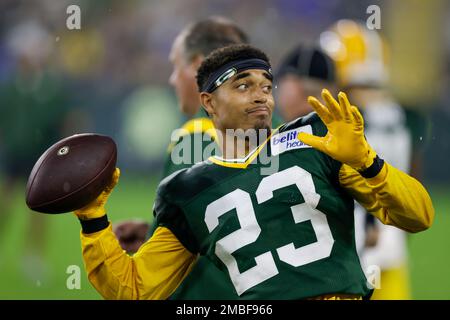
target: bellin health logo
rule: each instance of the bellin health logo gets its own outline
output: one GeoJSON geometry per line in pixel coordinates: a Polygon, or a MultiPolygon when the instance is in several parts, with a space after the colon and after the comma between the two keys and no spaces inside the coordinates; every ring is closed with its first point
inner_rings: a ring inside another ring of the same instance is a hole
{"type": "Polygon", "coordinates": [[[312,129],[310,125],[305,126],[291,130],[274,135],[271,139],[271,145],[272,155],[277,155],[287,151],[302,148],[310,148],[310,146],[305,144],[298,139],[299,132],[312,133],[312,129]]]}

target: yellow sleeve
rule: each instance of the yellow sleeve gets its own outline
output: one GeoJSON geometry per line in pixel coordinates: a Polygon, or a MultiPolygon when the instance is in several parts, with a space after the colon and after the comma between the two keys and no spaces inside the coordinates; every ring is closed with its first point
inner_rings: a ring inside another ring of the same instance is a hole
{"type": "Polygon", "coordinates": [[[106,229],[90,234],[81,233],[81,240],[83,257],[89,280],[99,293],[106,299],[165,299],[170,296],[189,272],[197,257],[182,245],[170,230],[164,227],[158,227],[151,238],[144,244],[134,256],[129,256],[121,247],[113,232],[110,224],[106,229]]]}
{"type": "Polygon", "coordinates": [[[364,178],[355,170],[347,165],[342,165],[339,174],[339,181],[342,187],[348,191],[366,210],[375,216],[384,224],[395,226],[409,232],[418,232],[426,229],[430,227],[434,218],[434,209],[429,195],[421,183],[412,177],[388,164],[386,162],[378,175],[372,178],[364,178]]]}

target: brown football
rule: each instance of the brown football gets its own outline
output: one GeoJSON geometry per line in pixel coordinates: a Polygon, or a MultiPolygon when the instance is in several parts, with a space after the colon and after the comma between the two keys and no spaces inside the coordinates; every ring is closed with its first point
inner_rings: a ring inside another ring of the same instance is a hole
{"type": "Polygon", "coordinates": [[[97,134],[87,133],[70,136],[56,143],[43,153],[34,166],[29,177],[26,189],[26,203],[30,209],[44,213],[63,213],[80,209],[96,198],[105,188],[111,180],[116,165],[117,155],[117,147],[112,138],[97,134]]]}

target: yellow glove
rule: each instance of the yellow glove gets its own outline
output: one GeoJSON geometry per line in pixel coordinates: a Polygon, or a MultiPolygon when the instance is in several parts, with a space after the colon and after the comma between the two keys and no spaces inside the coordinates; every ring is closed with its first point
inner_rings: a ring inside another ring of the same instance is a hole
{"type": "Polygon", "coordinates": [[[89,220],[102,217],[106,214],[105,205],[110,194],[115,186],[118,182],[120,175],[120,168],[115,168],[111,181],[102,193],[94,200],[90,203],[84,207],[73,212],[79,219],[84,220],[89,220]]]}
{"type": "Polygon", "coordinates": [[[339,103],[334,99],[328,90],[322,89],[322,97],[327,106],[325,106],[314,97],[308,97],[308,101],[327,127],[328,131],[325,137],[320,137],[305,133],[300,133],[298,139],[305,143],[339,161],[350,166],[359,171],[369,168],[373,163],[376,153],[369,145],[364,136],[364,121],[362,116],[355,106],[351,106],[345,93],[341,92],[338,95],[339,103]]]}

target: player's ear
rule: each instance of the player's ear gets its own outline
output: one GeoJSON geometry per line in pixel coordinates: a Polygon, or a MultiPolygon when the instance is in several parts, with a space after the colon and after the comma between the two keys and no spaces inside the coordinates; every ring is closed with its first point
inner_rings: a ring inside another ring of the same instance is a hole
{"type": "Polygon", "coordinates": [[[206,111],[210,116],[214,114],[214,108],[213,97],[211,93],[205,92],[201,92],[200,94],[200,98],[202,106],[204,107],[206,111]]]}

